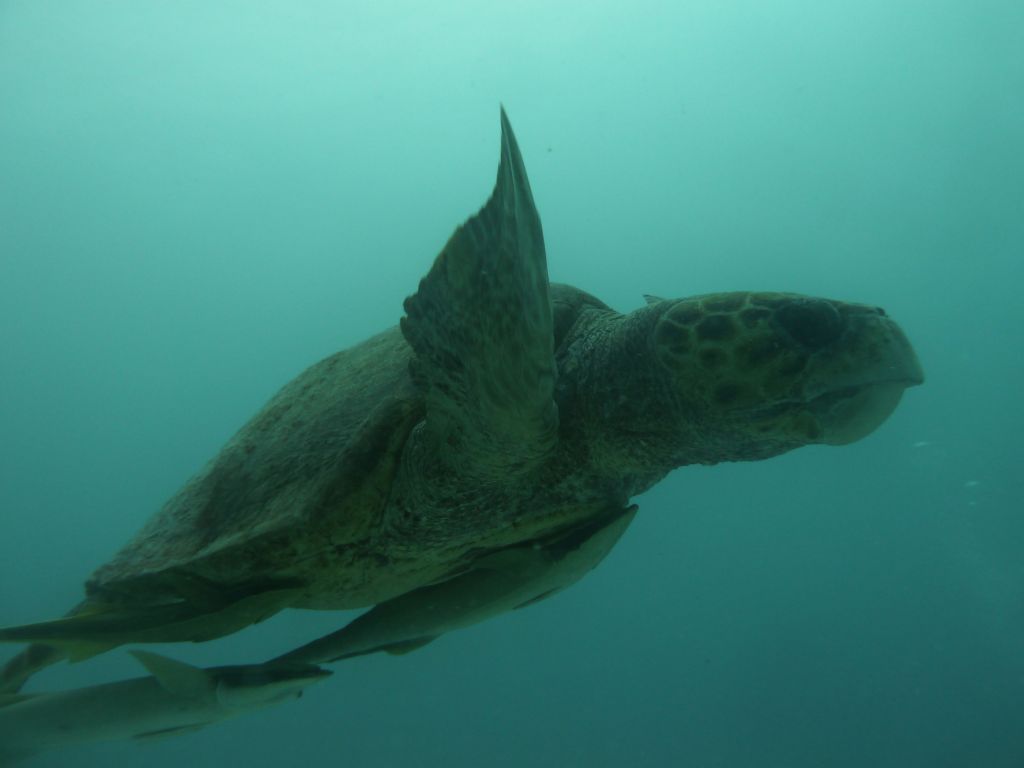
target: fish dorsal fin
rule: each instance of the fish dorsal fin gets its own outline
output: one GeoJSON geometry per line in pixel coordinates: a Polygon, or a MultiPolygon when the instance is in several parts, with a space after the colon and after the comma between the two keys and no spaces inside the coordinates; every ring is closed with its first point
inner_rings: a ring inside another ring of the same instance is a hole
{"type": "Polygon", "coordinates": [[[651,305],[659,303],[665,300],[664,298],[656,295],[644,294],[643,297],[647,305],[651,305]]]}
{"type": "Polygon", "coordinates": [[[183,697],[194,698],[208,694],[214,687],[210,675],[203,669],[148,651],[135,650],[130,652],[157,680],[161,686],[169,693],[183,697]]]}

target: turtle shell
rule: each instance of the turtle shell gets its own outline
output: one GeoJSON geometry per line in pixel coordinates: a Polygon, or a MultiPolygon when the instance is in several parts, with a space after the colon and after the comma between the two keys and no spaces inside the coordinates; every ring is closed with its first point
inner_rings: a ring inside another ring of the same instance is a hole
{"type": "Polygon", "coordinates": [[[302,589],[315,569],[345,567],[344,552],[357,550],[379,525],[401,450],[414,424],[422,418],[423,403],[408,374],[410,349],[395,327],[312,366],[288,384],[232,438],[210,463],[164,504],[136,536],[88,580],[89,601],[107,604],[143,606],[177,601],[230,603],[242,596],[284,587],[302,589]]]}

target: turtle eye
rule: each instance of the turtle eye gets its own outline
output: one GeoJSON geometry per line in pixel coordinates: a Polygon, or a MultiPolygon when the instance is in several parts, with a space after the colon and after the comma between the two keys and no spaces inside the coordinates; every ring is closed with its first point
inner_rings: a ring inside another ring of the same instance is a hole
{"type": "Polygon", "coordinates": [[[842,335],[843,327],[842,319],[833,305],[827,301],[812,299],[800,299],[786,304],[776,311],[776,319],[793,339],[809,350],[818,350],[834,342],[842,335]]]}

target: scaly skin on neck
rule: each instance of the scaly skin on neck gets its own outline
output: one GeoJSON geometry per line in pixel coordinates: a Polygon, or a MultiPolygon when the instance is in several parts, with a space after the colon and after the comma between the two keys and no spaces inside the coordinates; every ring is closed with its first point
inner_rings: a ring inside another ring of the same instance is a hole
{"type": "Polygon", "coordinates": [[[587,489],[604,486],[608,497],[622,504],[654,484],[672,469],[686,462],[680,452],[687,442],[687,431],[669,373],[658,363],[653,353],[652,332],[660,313],[649,307],[624,315],[601,305],[584,305],[555,353],[559,374],[555,394],[560,420],[559,456],[551,469],[564,472],[567,464],[588,476],[587,489]]]}

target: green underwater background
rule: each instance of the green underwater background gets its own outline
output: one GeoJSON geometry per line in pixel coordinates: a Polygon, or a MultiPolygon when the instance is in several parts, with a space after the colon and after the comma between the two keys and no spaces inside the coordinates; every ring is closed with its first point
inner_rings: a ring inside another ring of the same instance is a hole
{"type": "MultiPolygon", "coordinates": [[[[606,562],[566,593],[403,655],[348,659],[300,700],[154,745],[109,744],[40,756],[36,766],[544,766],[692,766],[696,768],[1021,768],[1024,764],[1023,275],[1024,246],[1024,5],[1017,0],[515,2],[0,0],[0,626],[55,618],[80,599],[82,583],[282,385],[311,363],[392,324],[451,231],[487,199],[497,169],[500,102],[514,124],[545,230],[550,278],[586,289],[623,312],[642,305],[642,293],[682,296],[722,290],[782,290],[880,305],[904,327],[929,377],[876,433],[851,447],[809,447],[766,462],[682,468],[638,500],[640,515],[606,562]]],[[[156,649],[199,665],[257,662],[342,625],[349,615],[290,612],[222,641],[156,649]]],[[[79,665],[53,667],[31,682],[30,691],[87,685],[141,673],[122,649],[79,665]]]]}

